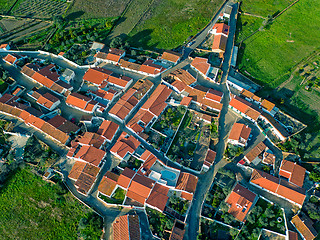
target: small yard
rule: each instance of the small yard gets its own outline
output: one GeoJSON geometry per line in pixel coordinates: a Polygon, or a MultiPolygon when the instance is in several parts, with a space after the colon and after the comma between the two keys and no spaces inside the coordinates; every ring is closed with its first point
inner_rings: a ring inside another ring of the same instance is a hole
{"type": "Polygon", "coordinates": [[[148,207],[146,207],[146,211],[148,219],[150,225],[150,229],[153,234],[154,235],[159,237],[162,239],[169,239],[170,234],[169,231],[171,231],[174,223],[174,219],[160,212],[155,210],[148,207]]]}
{"type": "Polygon", "coordinates": [[[152,127],[153,128],[161,133],[162,133],[170,137],[172,137],[177,130],[183,116],[185,114],[186,108],[182,106],[178,106],[180,107],[167,107],[167,108],[164,112],[157,120],[152,127]]]}
{"type": "Polygon", "coordinates": [[[122,204],[124,200],[126,195],[126,191],[119,187],[118,187],[114,193],[111,197],[111,198],[104,196],[106,195],[99,194],[99,198],[100,198],[106,202],[112,204],[122,204]]]}
{"type": "Polygon", "coordinates": [[[240,234],[240,239],[250,239],[254,240],[258,238],[261,230],[263,228],[276,232],[283,234],[285,234],[285,227],[284,223],[283,212],[279,206],[271,204],[261,198],[260,198],[256,204],[247,217],[247,220],[240,234]]]}
{"type": "Polygon", "coordinates": [[[55,163],[56,163],[59,158],[59,155],[55,152],[48,146],[42,142],[40,142],[35,136],[31,136],[28,140],[25,146],[23,158],[26,162],[36,165],[39,171],[43,172],[49,167],[55,163]]]}
{"type": "Polygon", "coordinates": [[[203,122],[197,119],[196,115],[190,111],[188,111],[185,116],[174,139],[173,140],[170,148],[166,155],[172,160],[179,162],[185,166],[190,166],[193,157],[197,142],[200,136],[200,132],[201,128],[203,122]]]}
{"type": "Polygon", "coordinates": [[[8,86],[8,84],[2,80],[0,80],[0,94],[4,93],[6,90],[8,86]]]}
{"type": "Polygon", "coordinates": [[[204,240],[219,239],[223,239],[225,240],[234,239],[239,232],[240,231],[234,228],[230,228],[216,222],[208,220],[201,218],[200,223],[200,232],[198,236],[198,240],[204,240]]]}
{"type": "Polygon", "coordinates": [[[157,132],[156,132],[152,130],[146,132],[149,136],[147,140],[154,148],[158,150],[162,150],[164,146],[165,142],[169,142],[165,140],[169,140],[171,139],[167,137],[167,138],[157,132]]]}
{"type": "Polygon", "coordinates": [[[139,160],[136,158],[132,156],[131,156],[129,160],[127,162],[123,161],[119,164],[119,168],[120,167],[124,169],[127,167],[133,170],[135,170],[139,169],[141,165],[144,162],[140,160],[139,160]]]}
{"type": "Polygon", "coordinates": [[[314,221],[316,221],[315,222],[320,220],[320,202],[316,197],[312,196],[309,200],[309,202],[305,203],[303,206],[303,210],[306,214],[307,212],[308,217],[314,221]]]}
{"type": "Polygon", "coordinates": [[[182,199],[178,197],[174,194],[169,199],[169,207],[177,212],[181,215],[185,215],[185,214],[188,209],[189,205],[189,201],[182,199]]]}
{"type": "Polygon", "coordinates": [[[228,144],[225,151],[224,155],[226,158],[233,159],[235,157],[237,157],[244,153],[244,148],[239,146],[233,145],[229,143],[228,144]]]}

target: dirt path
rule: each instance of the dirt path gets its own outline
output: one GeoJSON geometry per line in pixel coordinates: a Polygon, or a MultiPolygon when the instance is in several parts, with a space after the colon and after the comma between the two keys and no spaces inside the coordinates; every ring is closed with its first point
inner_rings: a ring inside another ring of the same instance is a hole
{"type": "Polygon", "coordinates": [[[256,18],[266,19],[266,18],[259,15],[257,15],[245,12],[242,12],[241,14],[249,16],[258,17],[256,18]]]}

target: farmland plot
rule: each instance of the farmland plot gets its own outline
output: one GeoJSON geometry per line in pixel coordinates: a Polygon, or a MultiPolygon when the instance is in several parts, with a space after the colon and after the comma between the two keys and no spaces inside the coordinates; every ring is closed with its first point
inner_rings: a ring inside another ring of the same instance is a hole
{"type": "Polygon", "coordinates": [[[14,2],[15,1],[9,0],[0,0],[0,14],[6,14],[7,12],[10,8],[14,2]]]}
{"type": "Polygon", "coordinates": [[[62,15],[66,10],[68,6],[68,3],[60,1],[50,0],[26,0],[22,2],[14,9],[13,14],[19,16],[24,16],[38,18],[50,18],[57,15],[62,15]]]}
{"type": "Polygon", "coordinates": [[[31,22],[33,20],[27,19],[16,19],[8,18],[4,18],[0,20],[0,23],[1,27],[4,31],[5,32],[11,31],[15,29],[19,28],[26,24],[31,22]]]}
{"type": "Polygon", "coordinates": [[[67,14],[69,19],[73,20],[77,18],[103,18],[116,17],[120,16],[126,7],[130,0],[74,0],[74,2],[70,10],[68,10],[67,14]]]}

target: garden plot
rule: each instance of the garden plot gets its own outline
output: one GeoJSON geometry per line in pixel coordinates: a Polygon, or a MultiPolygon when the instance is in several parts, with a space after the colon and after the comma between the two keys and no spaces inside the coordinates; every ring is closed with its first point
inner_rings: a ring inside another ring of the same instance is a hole
{"type": "Polygon", "coordinates": [[[183,165],[189,167],[193,159],[194,153],[200,134],[203,123],[203,121],[199,120],[196,114],[188,110],[173,140],[170,148],[168,152],[167,151],[167,155],[172,161],[177,161],[183,165]]]}
{"type": "Polygon", "coordinates": [[[277,205],[273,205],[264,200],[260,198],[256,204],[247,217],[247,220],[240,233],[241,239],[254,239],[252,240],[258,239],[258,237],[262,228],[276,232],[281,234],[285,234],[285,229],[284,217],[282,209],[277,205]]]}
{"type": "Polygon", "coordinates": [[[229,239],[235,239],[236,235],[238,234],[239,230],[225,226],[216,222],[201,218],[200,223],[200,232],[197,239],[201,240],[220,239],[228,240],[229,239]]]}
{"type": "Polygon", "coordinates": [[[13,13],[14,15],[31,17],[40,18],[51,18],[58,15],[62,15],[66,10],[68,6],[68,3],[62,1],[52,0],[25,0],[22,2],[16,7],[15,8],[13,13]]]}

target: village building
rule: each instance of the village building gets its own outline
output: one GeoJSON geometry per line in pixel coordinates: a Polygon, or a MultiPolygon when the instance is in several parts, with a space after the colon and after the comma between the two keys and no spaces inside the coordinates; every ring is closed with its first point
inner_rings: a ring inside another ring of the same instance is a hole
{"type": "Polygon", "coordinates": [[[245,221],[246,216],[252,207],[253,207],[257,197],[257,195],[249,190],[238,183],[237,183],[232,191],[226,200],[226,202],[229,206],[229,208],[228,212],[238,220],[242,222],[245,221]]]}
{"type": "Polygon", "coordinates": [[[233,126],[229,135],[228,143],[229,143],[243,147],[247,146],[247,142],[250,136],[251,130],[247,125],[239,123],[235,123],[233,126]]]}

